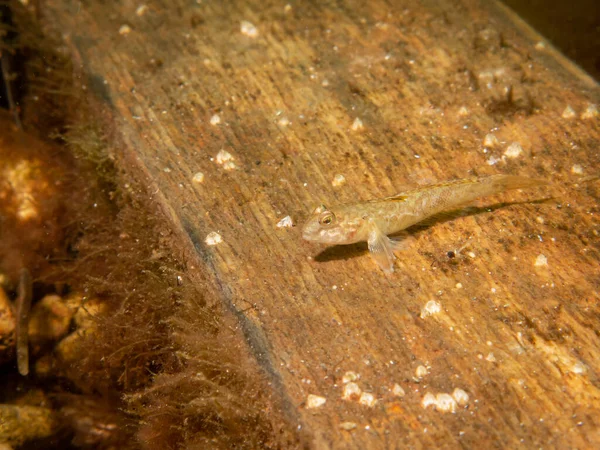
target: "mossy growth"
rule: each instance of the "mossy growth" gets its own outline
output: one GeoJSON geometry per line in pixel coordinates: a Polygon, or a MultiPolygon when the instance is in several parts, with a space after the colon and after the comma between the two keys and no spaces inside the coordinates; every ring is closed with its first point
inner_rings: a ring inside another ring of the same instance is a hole
{"type": "MultiPolygon", "coordinates": [[[[28,225],[34,230],[47,230],[50,223],[54,234],[32,233],[34,240],[20,238],[23,222],[8,214],[0,238],[6,255],[28,254],[28,258],[4,257],[0,262],[0,271],[7,276],[3,287],[13,298],[17,272],[25,266],[34,278],[34,303],[50,292],[65,299],[80,298],[79,310],[88,315],[86,325],[73,319],[69,335],[44,354],[32,356],[32,370],[27,381],[19,377],[13,363],[3,364],[1,402],[14,404],[24,401],[21,392],[41,391],[44,404],[55,411],[56,432],[43,441],[45,448],[85,447],[154,448],[289,448],[299,445],[294,430],[283,420],[277,401],[270,396],[266,378],[251,357],[239,332],[216,300],[205,296],[202,281],[188,275],[185,254],[165,218],[151,200],[144,183],[122,169],[121,153],[106,114],[88,91],[80,89],[84,75],[75,71],[65,44],[40,26],[41,6],[14,1],[10,4],[16,37],[11,41],[11,51],[23,60],[16,76],[21,89],[17,97],[24,132],[49,144],[18,146],[19,137],[10,152],[0,145],[1,164],[36,161],[53,194],[35,200],[49,206],[42,220],[28,225]]],[[[10,199],[20,193],[11,186],[10,199]]],[[[33,406],[43,400],[28,401],[33,406]]]]}

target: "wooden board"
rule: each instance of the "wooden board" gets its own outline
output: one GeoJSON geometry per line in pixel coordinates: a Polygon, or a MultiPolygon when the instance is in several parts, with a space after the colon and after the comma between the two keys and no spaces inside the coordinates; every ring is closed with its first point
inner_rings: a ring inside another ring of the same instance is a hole
{"type": "Polygon", "coordinates": [[[120,2],[46,0],[42,5],[45,23],[62,32],[82,73],[82,86],[107,107],[115,152],[125,170],[144,179],[192,255],[188,270],[213,300],[222,302],[237,319],[251,351],[268,375],[293,424],[308,435],[313,448],[365,448],[524,447],[590,448],[600,446],[599,315],[598,181],[579,185],[576,180],[599,172],[599,88],[572,67],[565,67],[551,48],[528,30],[523,30],[499,7],[475,0],[369,2],[177,1],[120,2]],[[400,256],[394,275],[383,275],[360,245],[327,249],[302,241],[301,227],[277,228],[277,223],[288,214],[299,226],[317,204],[360,200],[391,195],[409,186],[496,172],[543,177],[553,182],[551,188],[505,194],[479,203],[496,206],[415,231],[413,245],[400,256]],[[462,388],[469,398],[452,413],[423,405],[426,394],[451,393],[462,388]],[[373,407],[342,398],[346,371],[359,373],[358,387],[377,399],[373,407]],[[327,399],[319,408],[306,408],[309,393],[327,399]],[[520,145],[523,153],[512,159],[503,155],[512,142],[520,145]],[[442,310],[425,318],[422,309],[433,299],[442,310]],[[206,245],[205,238],[214,231],[223,238],[217,246],[206,245]],[[494,133],[499,143],[484,148],[486,134],[494,133]],[[217,155],[224,149],[233,159],[220,165],[217,155]],[[393,395],[394,383],[405,390],[403,398],[393,395]],[[331,184],[338,173],[346,178],[337,188],[331,184]],[[204,175],[203,184],[192,181],[198,171],[204,175]],[[351,431],[339,427],[345,422],[357,424],[351,431]],[[454,259],[446,252],[462,248],[454,259]]]}

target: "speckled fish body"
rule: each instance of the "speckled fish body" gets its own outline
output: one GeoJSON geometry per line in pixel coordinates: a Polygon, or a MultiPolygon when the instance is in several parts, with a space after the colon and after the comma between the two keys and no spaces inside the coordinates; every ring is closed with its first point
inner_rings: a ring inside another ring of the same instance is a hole
{"type": "Polygon", "coordinates": [[[393,272],[394,252],[402,247],[401,241],[390,239],[387,235],[397,233],[412,225],[437,214],[457,208],[478,198],[503,192],[512,189],[525,188],[547,184],[541,180],[509,175],[493,175],[493,176],[452,181],[411,190],[391,197],[359,203],[340,205],[336,207],[328,208],[322,205],[317,208],[304,227],[303,236],[304,240],[328,244],[350,244],[367,240],[371,254],[380,267],[387,272],[393,272]]]}

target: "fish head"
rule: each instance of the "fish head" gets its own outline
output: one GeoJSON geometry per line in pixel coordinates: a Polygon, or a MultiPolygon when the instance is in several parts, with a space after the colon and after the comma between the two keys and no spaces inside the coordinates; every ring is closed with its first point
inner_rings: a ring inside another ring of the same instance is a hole
{"type": "Polygon", "coordinates": [[[347,244],[356,242],[355,237],[358,230],[358,225],[348,221],[344,212],[341,208],[335,211],[328,208],[324,205],[319,205],[314,211],[306,223],[303,228],[303,239],[309,241],[327,244],[347,244]]]}

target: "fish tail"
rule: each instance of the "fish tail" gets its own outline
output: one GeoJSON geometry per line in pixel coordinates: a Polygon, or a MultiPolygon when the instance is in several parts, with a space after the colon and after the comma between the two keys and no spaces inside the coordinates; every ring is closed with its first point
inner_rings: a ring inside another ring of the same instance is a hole
{"type": "Polygon", "coordinates": [[[492,175],[492,176],[482,179],[483,182],[489,185],[490,190],[489,194],[500,193],[509,190],[518,189],[522,189],[546,185],[550,184],[547,181],[540,179],[509,175],[492,175]]]}

